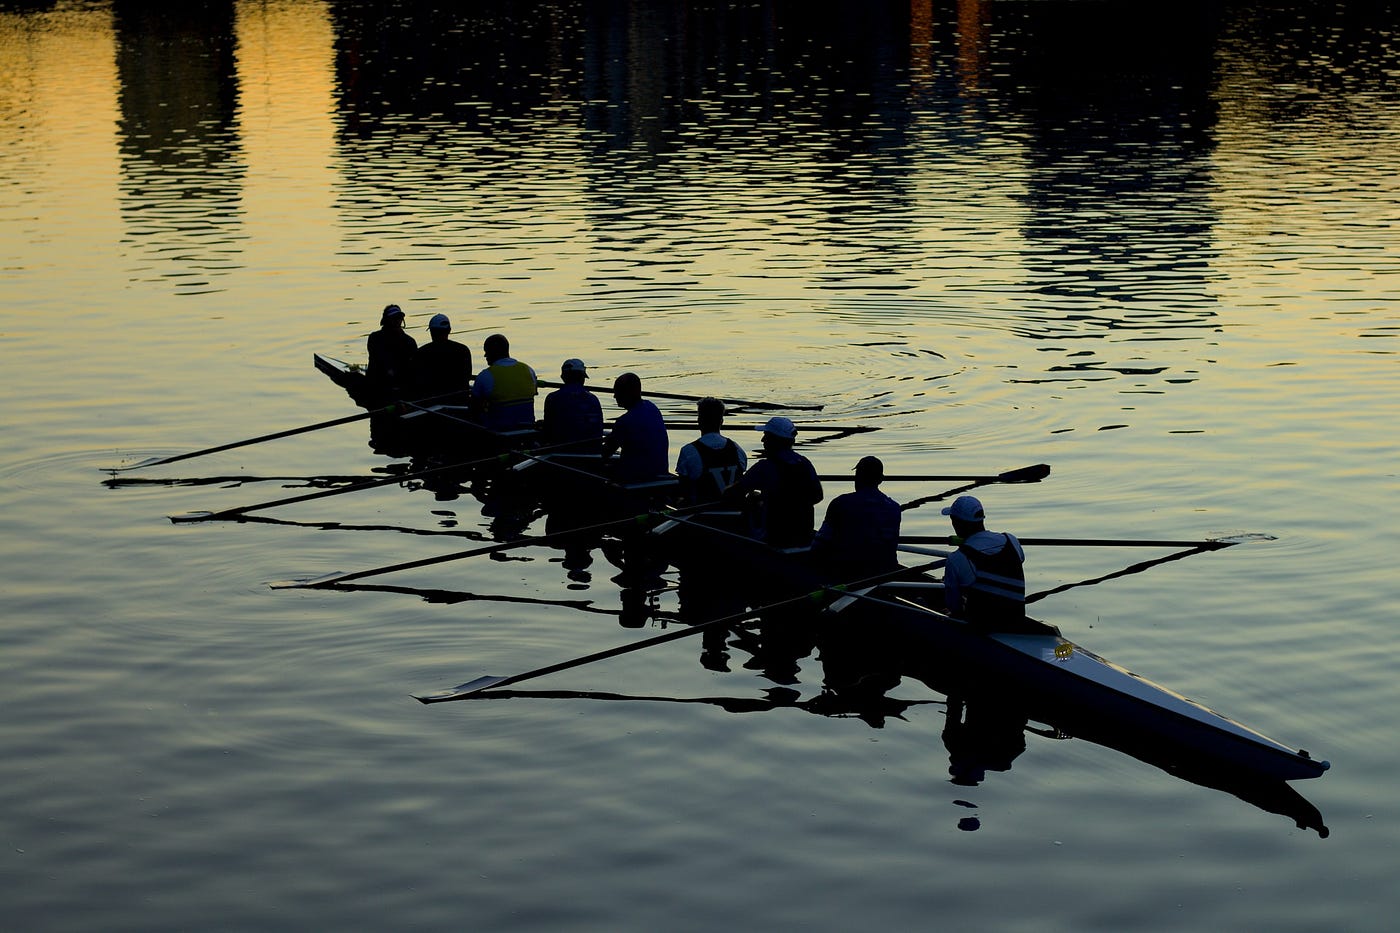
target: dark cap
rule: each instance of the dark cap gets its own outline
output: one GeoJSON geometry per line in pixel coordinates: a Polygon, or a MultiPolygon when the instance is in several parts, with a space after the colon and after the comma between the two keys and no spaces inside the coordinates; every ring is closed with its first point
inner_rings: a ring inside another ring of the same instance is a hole
{"type": "Polygon", "coordinates": [[[866,456],[859,461],[854,469],[856,481],[872,481],[877,483],[883,479],[883,463],[879,458],[872,456],[866,456]]]}

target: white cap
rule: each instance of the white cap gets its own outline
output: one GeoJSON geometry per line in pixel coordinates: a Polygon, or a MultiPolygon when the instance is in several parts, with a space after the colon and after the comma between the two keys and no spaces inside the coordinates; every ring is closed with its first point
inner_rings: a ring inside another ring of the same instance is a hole
{"type": "Polygon", "coordinates": [[[586,375],[586,365],[579,359],[575,358],[571,358],[564,361],[561,367],[561,374],[566,373],[575,372],[586,375]]]}
{"type": "Polygon", "coordinates": [[[978,499],[972,496],[961,496],[949,507],[942,509],[942,514],[962,522],[982,522],[985,518],[983,506],[978,499]]]}
{"type": "Polygon", "coordinates": [[[759,430],[766,434],[772,434],[778,437],[791,440],[796,438],[797,430],[791,419],[780,416],[776,416],[769,419],[759,430]]]}
{"type": "Polygon", "coordinates": [[[428,326],[430,330],[435,330],[439,329],[451,331],[451,326],[448,317],[444,314],[439,313],[434,315],[430,320],[428,326]]]}

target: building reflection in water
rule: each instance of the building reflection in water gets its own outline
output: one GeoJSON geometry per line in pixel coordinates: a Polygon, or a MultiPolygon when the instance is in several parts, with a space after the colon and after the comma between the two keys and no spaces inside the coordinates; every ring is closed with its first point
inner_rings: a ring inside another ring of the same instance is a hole
{"type": "Polygon", "coordinates": [[[117,129],[121,162],[121,208],[129,247],[139,258],[131,277],[140,280],[171,279],[180,290],[208,290],[212,279],[239,265],[238,254],[245,236],[241,227],[241,199],[245,168],[237,118],[239,87],[235,58],[234,2],[152,4],[126,0],[113,2],[120,104],[117,129]]]}

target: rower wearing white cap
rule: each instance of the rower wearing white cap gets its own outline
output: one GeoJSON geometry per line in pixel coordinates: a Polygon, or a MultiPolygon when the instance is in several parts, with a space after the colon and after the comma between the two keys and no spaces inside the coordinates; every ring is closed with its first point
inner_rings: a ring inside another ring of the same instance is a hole
{"type": "Polygon", "coordinates": [[[979,500],[972,496],[961,496],[941,512],[950,518],[960,546],[947,560],[944,576],[946,606],[950,615],[966,619],[970,624],[992,631],[1016,629],[1025,622],[1025,603],[1024,552],[1018,540],[1012,534],[987,531],[984,525],[985,512],[979,500]]]}
{"type": "Polygon", "coordinates": [[[804,547],[811,543],[815,520],[814,505],[823,499],[822,486],[810,461],[793,450],[798,429],[789,418],[776,416],[762,426],[764,457],[758,461],[726,491],[726,498],[756,494],[759,506],[750,515],[755,537],[779,548],[804,547]]]}
{"type": "Polygon", "coordinates": [[[451,327],[449,317],[440,313],[433,316],[427,326],[432,340],[417,349],[414,359],[415,390],[420,398],[437,398],[456,393],[469,392],[472,375],[472,359],[469,347],[450,339],[451,327]]]}
{"type": "Polygon", "coordinates": [[[585,388],[584,383],[587,378],[587,370],[583,361],[573,358],[564,361],[561,367],[562,387],[548,394],[544,400],[542,429],[547,443],[551,445],[569,445],[575,450],[581,452],[589,451],[596,452],[603,435],[603,419],[601,404],[596,396],[585,388]]]}
{"type": "Polygon", "coordinates": [[[405,314],[397,304],[389,304],[382,311],[380,329],[369,334],[366,345],[368,357],[366,372],[369,383],[381,399],[393,399],[402,394],[402,390],[409,388],[412,378],[413,361],[417,347],[416,341],[404,331],[405,314]]]}

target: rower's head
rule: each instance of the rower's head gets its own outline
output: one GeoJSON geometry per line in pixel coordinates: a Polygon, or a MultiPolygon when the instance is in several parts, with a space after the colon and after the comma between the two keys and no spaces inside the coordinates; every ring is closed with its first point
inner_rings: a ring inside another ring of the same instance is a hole
{"type": "Polygon", "coordinates": [[[793,447],[797,433],[797,429],[791,420],[782,416],[776,416],[769,419],[760,429],[763,434],[763,445],[765,450],[785,450],[793,447]]]}
{"type": "Polygon", "coordinates": [[[882,460],[873,456],[866,456],[859,460],[854,470],[854,484],[857,489],[870,488],[878,488],[884,477],[882,460]]]}
{"type": "Polygon", "coordinates": [[[405,320],[405,314],[397,304],[387,304],[383,310],[381,316],[381,327],[385,329],[402,328],[405,320]]]}
{"type": "Polygon", "coordinates": [[[613,389],[614,398],[619,407],[629,409],[641,400],[642,394],[640,378],[633,372],[625,372],[617,377],[614,382],[613,389]]]}
{"type": "Polygon", "coordinates": [[[483,351],[488,364],[509,357],[510,353],[509,341],[502,333],[488,335],[483,344],[483,351]]]}
{"type": "Polygon", "coordinates": [[[572,358],[564,361],[561,367],[561,380],[567,384],[582,384],[587,378],[586,366],[580,359],[572,358]]]}
{"type": "Polygon", "coordinates": [[[726,414],[725,404],[720,399],[713,397],[707,397],[700,400],[697,404],[697,418],[699,429],[702,434],[713,433],[720,431],[726,414]]]}
{"type": "Polygon", "coordinates": [[[451,332],[451,326],[449,318],[444,314],[439,313],[434,315],[429,322],[428,327],[432,340],[437,341],[447,340],[451,332]]]}
{"type": "Polygon", "coordinates": [[[956,534],[960,537],[966,537],[971,534],[984,529],[985,513],[982,505],[976,497],[970,496],[961,496],[954,501],[952,505],[943,509],[942,514],[949,516],[952,522],[956,534]]]}

